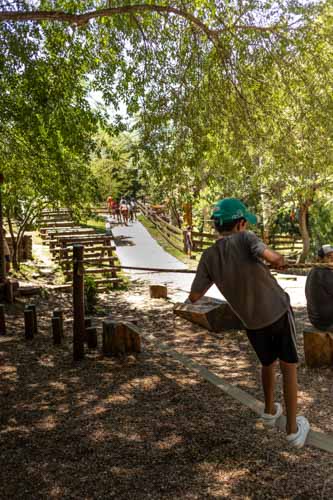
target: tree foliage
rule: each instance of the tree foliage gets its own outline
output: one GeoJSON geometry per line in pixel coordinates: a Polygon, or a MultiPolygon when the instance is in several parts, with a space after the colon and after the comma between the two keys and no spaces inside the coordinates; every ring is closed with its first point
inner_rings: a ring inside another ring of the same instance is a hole
{"type": "Polygon", "coordinates": [[[120,134],[111,134],[105,131],[100,131],[97,142],[98,146],[98,154],[91,160],[91,168],[97,183],[98,191],[101,200],[105,201],[110,195],[117,200],[124,196],[129,197],[136,197],[140,192],[141,185],[140,180],[140,173],[136,159],[137,152],[135,135],[124,132],[120,134]]]}
{"type": "MultiPolygon", "coordinates": [[[[292,203],[300,208],[300,224],[305,244],[307,238],[304,218],[318,191],[327,190],[332,176],[332,48],[329,41],[332,36],[332,7],[330,2],[298,2],[293,0],[221,2],[217,0],[174,0],[168,3],[148,1],[140,5],[129,1],[75,0],[41,0],[32,2],[3,2],[0,9],[1,36],[5,43],[2,58],[7,105],[0,109],[4,114],[2,156],[13,169],[18,159],[28,158],[25,172],[29,172],[33,189],[37,184],[52,186],[59,200],[75,199],[78,183],[74,173],[78,171],[88,180],[87,160],[93,145],[91,140],[96,118],[87,105],[86,98],[89,85],[102,92],[106,103],[118,108],[120,102],[126,103],[128,112],[137,117],[135,127],[140,133],[140,155],[130,161],[142,171],[147,189],[156,197],[201,203],[203,195],[207,202],[217,195],[238,195],[260,208],[264,192],[274,206],[292,203]],[[31,165],[39,165],[33,175],[31,165]]],[[[108,154],[94,162],[100,176],[118,162],[118,171],[127,154],[111,159],[108,154]]],[[[52,199],[52,192],[46,188],[42,196],[52,199]]],[[[113,144],[112,155],[120,146],[113,144]]],[[[77,193],[89,192],[80,187],[77,193]]],[[[20,168],[24,168],[25,162],[20,160],[20,168]]]]}

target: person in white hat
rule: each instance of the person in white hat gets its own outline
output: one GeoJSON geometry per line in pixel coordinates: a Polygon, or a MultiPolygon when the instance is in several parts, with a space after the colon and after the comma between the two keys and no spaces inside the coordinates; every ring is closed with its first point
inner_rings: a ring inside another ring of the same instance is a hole
{"type": "Polygon", "coordinates": [[[318,249],[318,256],[324,267],[316,267],[311,270],[306,281],[305,291],[307,302],[307,309],[310,322],[317,328],[321,330],[333,330],[333,246],[326,244],[318,249]]]}

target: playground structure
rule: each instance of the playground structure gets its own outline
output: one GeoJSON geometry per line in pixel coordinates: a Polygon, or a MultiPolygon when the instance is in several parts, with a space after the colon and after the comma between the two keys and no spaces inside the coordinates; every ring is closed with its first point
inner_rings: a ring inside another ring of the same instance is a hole
{"type": "MultiPolygon", "coordinates": [[[[53,233],[46,237],[44,241],[50,241],[53,249],[60,253],[61,248],[69,253],[66,262],[71,261],[72,275],[73,280],[72,285],[68,284],[73,293],[73,360],[78,361],[84,358],[85,343],[91,349],[96,349],[98,344],[97,326],[92,324],[91,318],[86,318],[84,308],[84,275],[86,271],[85,266],[90,263],[90,259],[100,260],[101,256],[85,258],[85,246],[81,243],[92,238],[91,230],[83,235],[80,227],[73,230],[73,226],[68,226],[74,234],[62,234],[63,240],[53,233]],[[65,241],[66,245],[61,244],[65,241]]],[[[226,383],[221,379],[187,357],[171,350],[162,344],[156,345],[153,336],[148,337],[137,327],[137,321],[115,321],[111,318],[102,321],[102,351],[104,356],[124,356],[129,353],[141,353],[141,338],[153,343],[160,350],[165,351],[189,368],[195,370],[207,380],[259,413],[262,408],[261,403],[241,390],[226,383]]],[[[214,332],[234,328],[238,330],[242,329],[240,324],[230,323],[230,311],[226,303],[218,304],[214,300],[214,304],[182,305],[175,305],[175,313],[214,332]],[[226,319],[229,323],[222,324],[226,319]]],[[[311,367],[331,366],[333,363],[332,334],[328,332],[317,332],[312,328],[311,332],[304,330],[304,337],[305,357],[307,364],[311,367]],[[324,340],[319,347],[318,339],[324,340]]],[[[25,337],[28,342],[38,335],[37,313],[35,304],[30,304],[24,309],[25,329],[25,337]]],[[[56,346],[62,344],[64,324],[62,311],[55,310],[51,319],[53,343],[56,346]]],[[[332,452],[333,444],[319,433],[310,433],[309,443],[326,450],[332,452]]],[[[153,285],[150,291],[151,298],[167,298],[167,291],[165,286],[153,285]]],[[[0,324],[2,335],[6,330],[4,309],[0,307],[0,324]]],[[[123,266],[110,266],[114,272],[123,266]]],[[[277,427],[283,428],[284,423],[282,418],[277,427]]],[[[158,273],[161,269],[152,269],[158,273]]],[[[91,240],[87,245],[89,251],[91,240]]],[[[109,260],[109,256],[101,259],[109,260]]]]}
{"type": "MultiPolygon", "coordinates": [[[[80,244],[84,245],[84,264],[95,267],[86,267],[85,272],[85,276],[93,276],[97,287],[99,290],[118,285],[123,281],[118,275],[118,271],[112,267],[118,261],[115,252],[115,247],[112,235],[98,234],[95,229],[85,227],[75,224],[70,210],[66,209],[55,211],[44,211],[38,221],[39,227],[39,231],[44,243],[49,245],[50,252],[53,258],[61,267],[68,281],[71,279],[73,258],[73,245],[80,244]]],[[[71,284],[60,286],[63,291],[71,291],[71,284]]]]}
{"type": "MultiPolygon", "coordinates": [[[[61,266],[67,280],[73,279],[72,284],[68,283],[60,286],[59,290],[68,292],[73,291],[73,356],[75,360],[82,359],[84,352],[83,342],[88,342],[88,346],[98,346],[96,329],[90,323],[85,320],[84,307],[84,275],[95,276],[100,274],[104,277],[95,280],[97,286],[100,291],[105,285],[112,286],[121,282],[121,278],[116,274],[122,269],[132,268],[117,264],[117,258],[114,253],[115,248],[112,235],[99,234],[93,229],[75,224],[70,209],[61,209],[56,211],[44,211],[39,219],[40,233],[44,243],[48,244],[52,255],[61,266]]],[[[228,329],[242,329],[241,323],[231,310],[227,303],[205,298],[195,304],[175,304],[174,314],[201,325],[209,331],[218,332],[228,329]]],[[[304,344],[306,364],[310,367],[329,366],[333,364],[333,349],[332,334],[320,332],[312,327],[307,326],[304,330],[304,344]]],[[[131,334],[127,327],[114,325],[107,328],[103,326],[103,343],[107,352],[111,353],[131,351],[131,334]],[[113,345],[113,340],[105,340],[108,335],[117,339],[113,345]]],[[[52,329],[55,346],[61,342],[63,326],[61,315],[52,318],[52,329]]],[[[150,285],[150,298],[167,298],[167,292],[166,287],[159,285],[150,285]]],[[[188,272],[193,273],[195,271],[146,268],[135,268],[159,272],[188,272]]],[[[29,338],[32,322],[30,313],[26,310],[27,334],[29,338]]],[[[175,229],[156,214],[152,215],[159,219],[158,224],[164,224],[170,230],[175,229]]],[[[140,209],[147,215],[152,216],[151,210],[147,210],[145,205],[140,204],[140,209]]],[[[291,264],[293,268],[305,268],[317,264],[299,265],[291,264]]],[[[138,353],[137,343],[134,342],[134,351],[138,353]]],[[[107,213],[106,209],[100,208],[99,213],[107,213]]],[[[169,231],[167,238],[172,238],[169,231]]],[[[177,228],[178,234],[182,231],[177,228]]],[[[36,319],[36,310],[34,315],[36,319]]]]}

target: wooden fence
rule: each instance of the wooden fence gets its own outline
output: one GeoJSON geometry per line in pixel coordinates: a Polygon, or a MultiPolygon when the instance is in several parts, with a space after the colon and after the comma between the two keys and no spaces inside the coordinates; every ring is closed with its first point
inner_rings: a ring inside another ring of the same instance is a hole
{"type": "MultiPolygon", "coordinates": [[[[174,226],[167,221],[160,215],[159,216],[149,204],[138,203],[138,207],[146,218],[151,222],[160,233],[166,241],[178,250],[186,253],[185,240],[185,233],[186,231],[174,226]]],[[[270,247],[285,255],[292,256],[297,256],[302,250],[303,245],[299,235],[279,234],[277,235],[273,235],[268,243],[270,247]]],[[[194,247],[193,252],[201,252],[213,244],[216,239],[216,233],[192,231],[192,239],[194,247]]]]}
{"type": "MultiPolygon", "coordinates": [[[[75,245],[84,245],[84,255],[83,264],[85,264],[85,275],[93,277],[98,289],[105,288],[106,285],[115,286],[122,283],[123,279],[118,276],[119,268],[113,267],[118,263],[112,234],[103,234],[97,233],[93,228],[89,228],[76,225],[72,219],[69,211],[64,210],[56,212],[52,212],[44,210],[39,221],[40,228],[39,231],[44,243],[48,245],[52,256],[60,265],[67,280],[71,279],[73,271],[72,267],[73,263],[73,249],[75,245]]],[[[72,286],[70,285],[63,285],[64,291],[72,286]]]]}
{"type": "Polygon", "coordinates": [[[138,207],[147,219],[150,220],[166,241],[170,244],[175,248],[182,252],[184,251],[184,231],[178,227],[174,226],[164,219],[159,215],[148,205],[143,204],[138,202],[138,207]]]}

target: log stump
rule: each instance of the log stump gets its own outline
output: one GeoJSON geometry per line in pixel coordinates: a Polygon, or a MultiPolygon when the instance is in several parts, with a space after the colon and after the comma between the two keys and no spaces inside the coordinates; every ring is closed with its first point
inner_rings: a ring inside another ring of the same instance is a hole
{"type": "Polygon", "coordinates": [[[14,291],[13,282],[9,280],[6,280],[4,288],[4,293],[5,301],[10,304],[13,304],[14,302],[14,291]]]}
{"type": "Polygon", "coordinates": [[[34,330],[33,332],[35,336],[38,332],[37,316],[37,312],[36,305],[34,304],[30,304],[26,306],[26,309],[31,310],[33,312],[34,324],[34,330]]]}
{"type": "Polygon", "coordinates": [[[25,338],[28,340],[32,340],[34,336],[34,314],[33,310],[29,309],[25,309],[24,312],[24,318],[25,334],[25,338]]]}
{"type": "Polygon", "coordinates": [[[97,328],[92,326],[90,326],[86,328],[87,343],[88,347],[93,349],[98,347],[97,332],[97,328]]]}
{"type": "Polygon", "coordinates": [[[107,320],[103,322],[103,343],[102,348],[104,356],[111,356],[124,355],[126,351],[126,330],[123,325],[111,320],[107,320]]]}
{"type": "Polygon", "coordinates": [[[53,345],[61,345],[62,337],[62,332],[63,328],[62,321],[61,317],[57,316],[53,316],[51,319],[52,323],[53,345]]]}
{"type": "Polygon", "coordinates": [[[0,304],[0,335],[6,335],[6,329],[5,312],[5,308],[4,304],[0,304]]]}
{"type": "Polygon", "coordinates": [[[141,346],[140,331],[138,327],[132,323],[127,322],[125,323],[120,323],[110,320],[103,321],[103,354],[106,356],[115,356],[124,355],[130,353],[141,353],[141,346]]]}
{"type": "Polygon", "coordinates": [[[161,298],[166,299],[167,297],[167,286],[163,285],[150,285],[149,290],[150,288],[150,298],[161,298]]]}
{"type": "Polygon", "coordinates": [[[193,304],[176,303],[174,307],[174,314],[177,316],[182,317],[193,323],[200,325],[210,331],[216,332],[221,332],[224,330],[244,330],[244,326],[240,320],[235,314],[227,302],[206,297],[204,297],[193,304]]]}
{"type": "Polygon", "coordinates": [[[53,312],[53,317],[55,318],[59,318],[60,320],[59,326],[60,328],[60,332],[61,338],[64,338],[64,314],[62,310],[60,309],[55,309],[53,312]]]}
{"type": "Polygon", "coordinates": [[[84,342],[88,342],[88,338],[87,329],[90,329],[88,328],[92,327],[92,318],[90,317],[85,317],[84,323],[85,321],[85,327],[83,339],[84,342]]]}
{"type": "Polygon", "coordinates": [[[318,330],[314,326],[308,325],[303,330],[304,347],[305,361],[307,366],[311,368],[317,368],[329,366],[333,366],[333,332],[329,332],[318,330]]]}

